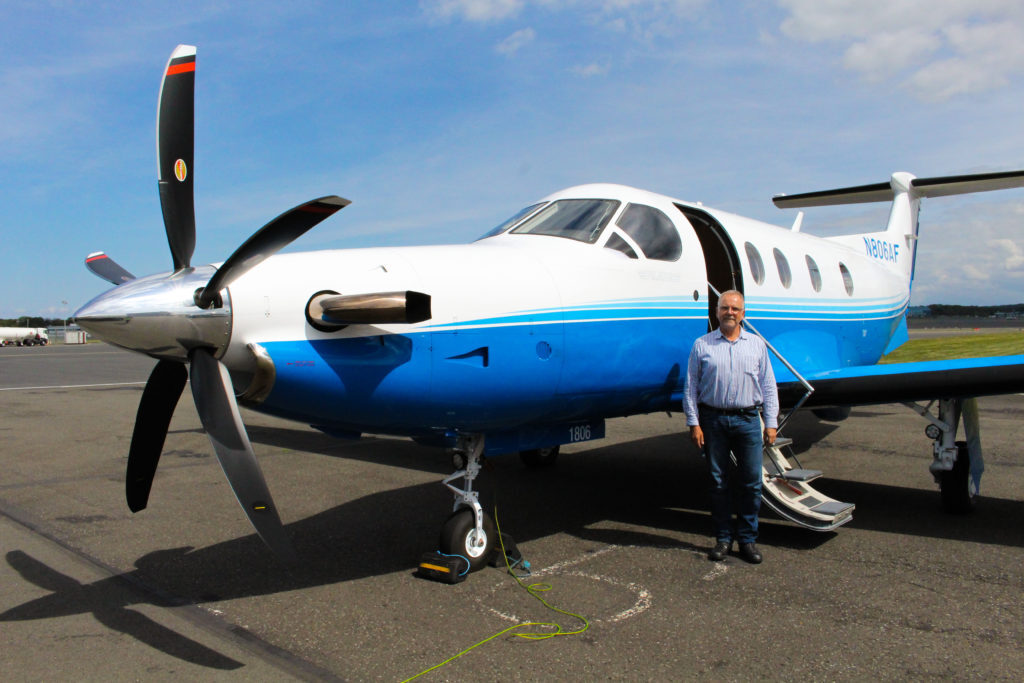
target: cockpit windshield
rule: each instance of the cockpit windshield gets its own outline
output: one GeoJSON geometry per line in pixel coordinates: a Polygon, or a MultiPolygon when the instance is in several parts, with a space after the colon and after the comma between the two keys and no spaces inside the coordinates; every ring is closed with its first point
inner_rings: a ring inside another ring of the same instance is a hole
{"type": "Polygon", "coordinates": [[[518,212],[510,218],[492,229],[480,237],[478,241],[484,239],[500,234],[517,223],[540,207],[544,205],[544,201],[526,207],[518,212]]]}
{"type": "Polygon", "coordinates": [[[511,231],[517,234],[548,235],[572,239],[588,243],[595,243],[619,205],[619,201],[596,199],[565,199],[553,202],[533,215],[511,231]]]}

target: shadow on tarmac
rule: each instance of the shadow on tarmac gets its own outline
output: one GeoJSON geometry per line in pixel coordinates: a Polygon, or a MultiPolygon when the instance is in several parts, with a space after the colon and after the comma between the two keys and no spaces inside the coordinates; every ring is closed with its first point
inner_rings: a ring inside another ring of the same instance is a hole
{"type": "MultiPolygon", "coordinates": [[[[86,585],[53,569],[20,550],[6,553],[6,561],[24,580],[52,593],[0,613],[0,622],[46,619],[90,612],[96,620],[108,628],[132,637],[145,644],[176,658],[196,665],[214,669],[233,670],[241,668],[243,663],[221,654],[154,621],[140,612],[130,609],[131,604],[125,600],[126,592],[125,577],[115,576],[86,585]]],[[[171,602],[151,601],[156,605],[163,607],[172,606],[171,602]]],[[[151,602],[140,596],[139,602],[151,602]]]]}

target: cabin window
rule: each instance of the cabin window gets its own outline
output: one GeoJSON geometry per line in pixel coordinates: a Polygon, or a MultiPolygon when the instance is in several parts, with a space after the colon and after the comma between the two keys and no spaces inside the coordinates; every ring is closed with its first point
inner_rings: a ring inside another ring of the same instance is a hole
{"type": "Polygon", "coordinates": [[[755,246],[749,242],[745,242],[745,248],[752,277],[756,284],[760,285],[764,283],[765,277],[765,268],[760,254],[755,246]]]}
{"type": "Polygon", "coordinates": [[[546,235],[566,238],[592,244],[596,242],[610,219],[617,209],[620,203],[613,200],[587,199],[566,199],[553,202],[532,215],[510,232],[518,234],[546,235]]]}
{"type": "Polygon", "coordinates": [[[805,258],[812,286],[815,292],[820,292],[822,287],[822,278],[819,267],[812,257],[806,254],[805,258]]]}
{"type": "Polygon", "coordinates": [[[790,267],[786,258],[782,252],[777,248],[773,249],[773,254],[777,267],[780,280],[784,288],[790,288],[792,281],[792,276],[790,267]]]}
{"type": "Polygon", "coordinates": [[[502,233],[545,204],[545,202],[540,202],[526,207],[518,212],[513,216],[481,236],[478,240],[485,239],[502,233]]]}
{"type": "Polygon", "coordinates": [[[847,294],[853,296],[854,286],[852,275],[848,268],[843,263],[839,263],[839,267],[847,294]]]}
{"type": "Polygon", "coordinates": [[[638,257],[634,249],[618,234],[613,232],[604,247],[617,250],[625,254],[632,259],[637,259],[638,257]]]}
{"type": "Polygon", "coordinates": [[[667,216],[659,210],[649,206],[637,204],[629,204],[615,224],[638,244],[646,257],[653,260],[676,261],[680,256],[682,248],[679,235],[675,227],[667,216]]]}

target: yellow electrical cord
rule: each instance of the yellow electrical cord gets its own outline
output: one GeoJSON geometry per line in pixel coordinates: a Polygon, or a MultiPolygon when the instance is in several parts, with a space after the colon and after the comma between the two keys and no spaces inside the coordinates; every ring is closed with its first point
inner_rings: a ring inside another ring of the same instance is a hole
{"type": "Polygon", "coordinates": [[[583,634],[589,627],[589,621],[582,616],[551,605],[539,594],[552,590],[552,586],[547,583],[538,582],[528,585],[524,584],[519,576],[512,572],[501,535],[497,511],[497,506],[494,507],[494,515],[496,530],[507,570],[524,590],[539,601],[547,608],[558,613],[578,619],[583,623],[583,627],[573,631],[564,631],[561,625],[551,622],[525,622],[506,628],[471,646],[451,657],[407,679],[401,683],[406,683],[448,664],[474,649],[503,635],[517,629],[529,626],[538,627],[554,627],[554,631],[540,632],[515,633],[514,636],[528,640],[543,640],[560,636],[569,636],[583,634]]]}

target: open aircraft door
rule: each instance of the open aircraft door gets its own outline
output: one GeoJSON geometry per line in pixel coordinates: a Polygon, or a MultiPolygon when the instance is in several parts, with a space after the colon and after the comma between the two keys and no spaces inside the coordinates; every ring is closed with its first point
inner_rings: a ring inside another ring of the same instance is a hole
{"type": "Polygon", "coordinates": [[[718,293],[732,289],[744,292],[741,268],[735,246],[722,225],[708,213],[698,209],[676,204],[678,208],[688,220],[697,236],[703,252],[708,284],[708,310],[709,330],[718,328],[716,312],[718,298],[718,293]]]}

